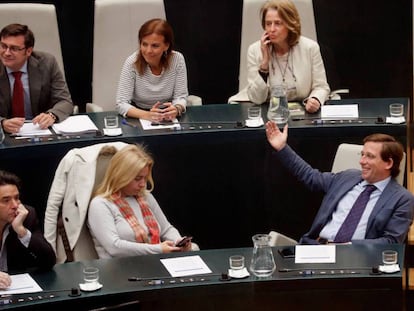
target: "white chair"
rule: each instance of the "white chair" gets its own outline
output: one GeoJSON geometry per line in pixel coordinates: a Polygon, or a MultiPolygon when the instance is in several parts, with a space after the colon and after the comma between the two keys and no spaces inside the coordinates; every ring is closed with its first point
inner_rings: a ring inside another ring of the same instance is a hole
{"type": "MultiPolygon", "coordinates": [[[[361,157],[361,152],[364,145],[343,143],[338,146],[338,148],[334,160],[331,172],[336,173],[348,169],[352,168],[357,169],[361,169],[359,162],[361,157]]],[[[406,154],[404,151],[403,158],[400,164],[400,172],[396,179],[399,184],[402,185],[404,184],[405,171],[406,161],[406,154]]]]}
{"type": "MultiPolygon", "coordinates": [[[[28,3],[2,3],[0,6],[0,19],[2,23],[1,28],[9,24],[16,23],[27,25],[31,29],[34,34],[35,42],[34,50],[44,51],[52,54],[55,58],[64,76],[65,74],[59,31],[55,6],[52,4],[28,3]]],[[[77,114],[79,110],[78,106],[74,105],[73,114],[77,114]]]]}
{"type": "MultiPolygon", "coordinates": [[[[240,58],[239,77],[239,93],[228,98],[228,103],[236,103],[242,101],[249,101],[245,88],[247,87],[247,52],[250,45],[260,39],[263,32],[260,17],[260,8],[266,0],[244,0],[243,3],[242,28],[241,39],[240,58]]],[[[317,41],[317,34],[312,0],[292,0],[298,10],[301,20],[301,27],[302,35],[311,39],[317,41]]],[[[349,93],[350,90],[342,89],[333,91],[330,93],[330,99],[340,99],[340,93],[349,93]]]]}
{"type": "Polygon", "coordinates": [[[270,237],[269,245],[272,246],[289,246],[298,244],[298,242],[297,241],[282,234],[278,232],[274,231],[270,231],[269,235],[270,237]]]}
{"type": "MultiPolygon", "coordinates": [[[[359,162],[363,145],[355,144],[343,143],[339,145],[336,153],[331,171],[335,173],[349,169],[361,169],[359,162]]],[[[269,234],[271,238],[269,244],[272,246],[283,246],[296,245],[298,242],[280,233],[273,231],[272,230],[269,234]]],[[[405,169],[406,163],[406,154],[404,151],[403,158],[400,164],[400,172],[396,179],[399,184],[402,185],[404,184],[405,169]]]]}
{"type": "MultiPolygon", "coordinates": [[[[93,49],[92,97],[92,101],[93,105],[87,105],[87,109],[95,109],[94,105],[98,105],[105,111],[115,110],[115,102],[119,78],[122,67],[126,58],[134,52],[138,46],[138,31],[143,23],[152,18],[166,18],[163,0],[95,0],[94,38],[93,49]]],[[[189,97],[189,103],[192,99],[200,105],[202,100],[198,97],[189,97]]]]}
{"type": "Polygon", "coordinates": [[[0,6],[0,19],[2,24],[0,27],[3,27],[9,24],[16,23],[27,25],[33,31],[35,38],[35,45],[34,49],[47,52],[54,55],[63,73],[64,73],[64,68],[61,47],[58,25],[55,7],[53,4],[21,3],[2,3],[0,6]]]}

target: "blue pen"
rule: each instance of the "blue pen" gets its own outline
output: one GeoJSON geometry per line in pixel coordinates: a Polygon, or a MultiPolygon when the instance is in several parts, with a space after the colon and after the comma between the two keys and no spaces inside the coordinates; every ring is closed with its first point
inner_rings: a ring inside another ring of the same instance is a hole
{"type": "Polygon", "coordinates": [[[137,126],[129,122],[125,119],[122,119],[121,123],[125,125],[127,125],[133,127],[137,127],[137,126]]]}

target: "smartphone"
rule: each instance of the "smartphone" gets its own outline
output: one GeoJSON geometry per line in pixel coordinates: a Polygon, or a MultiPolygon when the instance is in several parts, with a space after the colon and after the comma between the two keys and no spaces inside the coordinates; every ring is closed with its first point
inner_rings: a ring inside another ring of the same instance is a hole
{"type": "Polygon", "coordinates": [[[186,244],[192,240],[192,237],[190,236],[184,236],[180,241],[176,243],[177,248],[178,247],[182,247],[186,245],[186,244]]]}
{"type": "Polygon", "coordinates": [[[152,122],[151,124],[152,126],[163,125],[172,125],[173,123],[173,121],[171,120],[163,120],[159,122],[152,122]]]}
{"type": "Polygon", "coordinates": [[[278,250],[279,254],[284,258],[295,258],[295,250],[294,245],[293,247],[289,247],[283,248],[278,250]]]}
{"type": "Polygon", "coordinates": [[[157,107],[160,109],[165,109],[169,106],[162,104],[157,107]]]}

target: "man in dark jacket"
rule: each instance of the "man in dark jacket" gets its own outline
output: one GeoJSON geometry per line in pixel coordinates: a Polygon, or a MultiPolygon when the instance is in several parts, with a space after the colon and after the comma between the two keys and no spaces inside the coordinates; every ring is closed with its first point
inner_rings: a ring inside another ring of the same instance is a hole
{"type": "Polygon", "coordinates": [[[1,245],[0,254],[0,288],[6,288],[11,285],[11,280],[8,272],[24,272],[30,269],[50,269],[56,263],[56,256],[50,244],[45,240],[39,224],[35,210],[31,207],[22,205],[19,198],[20,179],[17,176],[11,173],[0,170],[0,241],[1,245]]]}

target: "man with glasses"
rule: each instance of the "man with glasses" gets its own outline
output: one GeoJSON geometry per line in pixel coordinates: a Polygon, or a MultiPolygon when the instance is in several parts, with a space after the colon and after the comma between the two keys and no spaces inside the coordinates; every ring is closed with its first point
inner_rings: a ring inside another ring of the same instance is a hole
{"type": "Polygon", "coordinates": [[[10,24],[2,29],[0,33],[0,121],[4,130],[9,133],[18,133],[25,120],[30,120],[44,129],[52,125],[56,122],[62,121],[73,112],[73,103],[64,77],[56,61],[55,57],[45,52],[33,51],[35,39],[33,33],[26,25],[16,24],[10,24]]]}
{"type": "Polygon", "coordinates": [[[323,200],[309,232],[301,238],[300,243],[305,244],[346,243],[403,243],[413,219],[414,197],[407,189],[397,183],[395,178],[399,173],[399,166],[403,156],[403,146],[391,136],[384,134],[373,134],[365,137],[360,162],[361,170],[349,169],[338,173],[322,172],[313,168],[301,158],[287,145],[288,125],[284,126],[283,133],[275,123],[269,121],[266,125],[266,135],[271,146],[276,150],[275,155],[281,165],[286,168],[312,191],[325,194],[323,200]]]}

